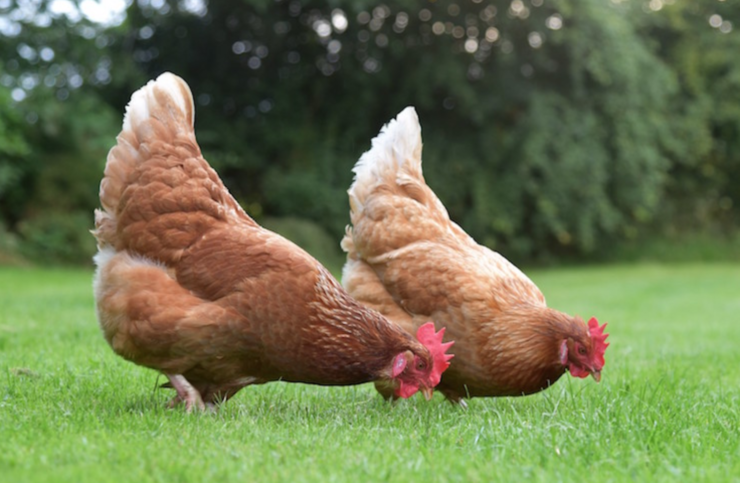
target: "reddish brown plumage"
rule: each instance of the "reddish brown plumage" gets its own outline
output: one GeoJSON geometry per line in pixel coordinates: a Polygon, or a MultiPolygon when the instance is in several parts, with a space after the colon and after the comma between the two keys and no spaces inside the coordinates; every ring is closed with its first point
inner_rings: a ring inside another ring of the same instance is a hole
{"type": "Polygon", "coordinates": [[[446,336],[456,342],[450,351],[456,355],[438,387],[449,399],[457,401],[466,396],[513,396],[534,393],[551,385],[574,363],[598,377],[604,361],[595,357],[596,351],[587,326],[582,320],[547,307],[543,295],[531,280],[502,256],[478,244],[450,219],[443,205],[424,181],[421,166],[421,135],[416,113],[410,108],[403,112],[374,139],[372,149],[363,155],[355,168],[356,179],[349,191],[352,224],[341,244],[349,256],[343,274],[344,287],[359,301],[375,309],[411,333],[421,324],[431,319],[440,327],[446,327],[446,336]],[[585,357],[576,357],[581,345],[587,352],[585,357]]]}
{"type": "MultiPolygon", "coordinates": [[[[260,227],[242,210],[201,155],[193,130],[192,98],[185,82],[167,73],[133,95],[117,145],[110,151],[100,194],[103,210],[97,210],[95,235],[99,245],[95,290],[98,315],[104,335],[116,353],[131,361],[166,373],[188,406],[203,405],[187,386],[191,384],[206,403],[229,397],[245,385],[277,380],[333,385],[355,384],[380,379],[391,380],[392,367],[398,356],[433,367],[429,351],[415,339],[376,312],[357,304],[316,260],[288,240],[260,227]]],[[[398,379],[425,387],[428,370],[420,373],[404,371],[398,379]]]]}

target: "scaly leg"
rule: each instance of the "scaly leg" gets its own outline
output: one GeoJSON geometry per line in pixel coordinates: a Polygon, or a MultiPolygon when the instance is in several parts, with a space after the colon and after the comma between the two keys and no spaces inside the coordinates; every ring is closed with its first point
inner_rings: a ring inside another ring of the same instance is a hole
{"type": "Polygon", "coordinates": [[[205,410],[205,406],[202,400],[200,393],[181,375],[174,375],[166,374],[170,382],[177,392],[177,396],[167,405],[170,407],[174,407],[181,402],[185,402],[187,412],[190,413],[194,407],[201,411],[205,410]]]}

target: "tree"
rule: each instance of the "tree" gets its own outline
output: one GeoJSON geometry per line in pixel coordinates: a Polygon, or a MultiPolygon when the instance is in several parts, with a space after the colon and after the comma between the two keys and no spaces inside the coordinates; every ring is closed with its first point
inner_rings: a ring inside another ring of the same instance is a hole
{"type": "Polygon", "coordinates": [[[693,230],[709,230],[720,233],[735,229],[740,219],[738,208],[740,188],[740,65],[737,61],[737,53],[740,49],[740,38],[736,29],[740,24],[740,14],[731,2],[715,1],[677,1],[668,5],[645,2],[633,16],[639,20],[639,31],[645,41],[654,43],[658,55],[676,73],[680,90],[676,97],[677,125],[679,137],[687,141],[670,147],[671,168],[668,177],[666,202],[661,213],[661,228],[670,235],[693,230]]]}
{"type": "MultiPolygon", "coordinates": [[[[447,206],[453,218],[480,241],[518,260],[609,251],[613,244],[644,232],[663,216],[679,223],[683,198],[716,200],[712,207],[731,205],[740,178],[736,154],[738,103],[724,104],[714,88],[727,98],[737,97],[736,37],[721,32],[734,12],[712,0],[671,3],[667,1],[517,0],[434,2],[347,0],[293,0],[196,3],[162,0],[133,2],[118,23],[98,24],[82,16],[49,13],[49,2],[34,3],[36,12],[26,15],[0,51],[9,62],[2,84],[28,97],[16,104],[27,122],[23,136],[35,152],[23,154],[25,174],[11,209],[1,213],[14,230],[29,238],[28,219],[47,227],[38,214],[53,211],[56,198],[64,197],[64,209],[87,214],[96,205],[93,188],[131,92],[166,69],[180,75],[189,82],[197,104],[196,131],[204,153],[248,212],[254,216],[295,216],[316,221],[338,241],[348,220],[346,190],[351,181],[351,168],[384,123],[410,104],[419,112],[425,142],[424,165],[427,180],[447,206]],[[63,177],[69,185],[61,196],[50,195],[63,177]],[[716,29],[707,23],[715,9],[722,18],[716,29]],[[698,47],[688,36],[702,25],[698,47]],[[70,175],[72,166],[86,166],[79,175],[70,175]],[[714,172],[696,183],[695,173],[714,172]]],[[[18,3],[0,12],[17,19],[18,3]]],[[[712,208],[707,219],[720,219],[721,210],[712,208]]]]}
{"type": "Polygon", "coordinates": [[[0,7],[5,40],[0,46],[1,57],[8,60],[0,77],[0,115],[4,110],[3,100],[12,92],[12,98],[7,105],[14,128],[13,134],[19,141],[15,144],[2,142],[2,149],[13,148],[14,154],[0,159],[0,168],[5,165],[10,176],[4,186],[0,175],[0,220],[22,238],[21,249],[25,255],[36,260],[78,263],[89,260],[94,248],[94,241],[88,232],[92,224],[92,210],[97,204],[97,190],[107,151],[112,143],[120,123],[119,114],[101,99],[98,89],[111,81],[108,69],[112,61],[106,51],[107,45],[106,28],[81,17],[53,12],[50,8],[51,2],[11,2],[0,7]]]}

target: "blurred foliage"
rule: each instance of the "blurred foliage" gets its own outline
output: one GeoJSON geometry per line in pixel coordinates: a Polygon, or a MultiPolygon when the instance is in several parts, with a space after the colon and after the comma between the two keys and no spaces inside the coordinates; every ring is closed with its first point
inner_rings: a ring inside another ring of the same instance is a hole
{"type": "Polygon", "coordinates": [[[131,92],[166,69],[188,81],[197,103],[196,133],[204,153],[245,209],[260,221],[276,217],[295,217],[312,222],[281,221],[274,224],[318,256],[333,260],[348,216],[346,191],[352,179],[351,168],[383,124],[408,105],[416,106],[423,129],[425,177],[459,223],[480,241],[518,261],[603,255],[657,234],[676,236],[695,230],[728,233],[737,225],[740,182],[740,32],[740,12],[729,1],[707,0],[491,0],[440,1],[298,0],[219,2],[136,0],[122,13],[101,12],[88,0],[0,0],[1,64],[0,69],[0,219],[20,239],[23,253],[34,259],[73,263],[90,257],[93,246],[89,230],[107,149],[112,145],[131,92]]]}
{"type": "Polygon", "coordinates": [[[671,162],[667,186],[666,204],[661,211],[662,227],[668,235],[673,235],[699,228],[720,235],[737,226],[740,213],[737,205],[740,201],[740,60],[737,55],[740,50],[740,21],[740,13],[735,2],[719,1],[683,2],[672,4],[658,15],[649,17],[650,22],[643,21],[637,30],[645,40],[653,42],[658,56],[671,66],[680,82],[680,91],[674,102],[677,106],[677,134],[687,141],[669,154],[671,162]]]}
{"type": "Polygon", "coordinates": [[[0,265],[14,265],[23,262],[23,261],[19,254],[19,247],[17,237],[6,229],[2,221],[0,221],[0,265]]]}
{"type": "Polygon", "coordinates": [[[303,248],[320,261],[335,275],[341,273],[345,258],[336,247],[337,243],[336,238],[331,236],[326,230],[316,223],[303,219],[292,217],[273,218],[266,217],[261,219],[261,223],[264,227],[281,235],[291,240],[303,248]]]}
{"type": "Polygon", "coordinates": [[[607,253],[601,253],[593,259],[600,262],[650,262],[673,263],[687,263],[691,262],[718,263],[725,262],[740,263],[740,232],[735,231],[719,238],[708,232],[683,233],[680,237],[651,236],[643,237],[639,240],[626,241],[617,245],[614,250],[607,253]]]}
{"type": "MultiPolygon", "coordinates": [[[[30,151],[28,144],[24,136],[22,121],[12,104],[10,93],[0,88],[0,201],[4,198],[6,194],[19,180],[23,173],[23,159],[27,157],[30,151]]],[[[0,215],[5,214],[0,211],[0,215]]]]}
{"type": "Polygon", "coordinates": [[[90,226],[89,213],[77,211],[70,213],[61,213],[57,211],[48,211],[26,219],[19,223],[18,230],[24,241],[20,248],[20,253],[29,259],[41,262],[62,263],[84,263],[89,261],[89,255],[95,251],[95,243],[89,232],[90,226]]]}

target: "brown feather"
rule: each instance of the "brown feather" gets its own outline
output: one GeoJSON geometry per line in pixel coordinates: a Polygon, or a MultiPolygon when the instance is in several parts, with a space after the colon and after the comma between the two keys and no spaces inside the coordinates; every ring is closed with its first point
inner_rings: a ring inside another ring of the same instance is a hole
{"type": "Polygon", "coordinates": [[[100,191],[102,210],[96,211],[96,235],[100,250],[96,258],[95,292],[97,313],[105,337],[115,352],[128,360],[172,375],[182,375],[208,401],[231,396],[244,385],[279,380],[329,385],[356,384],[390,377],[395,357],[410,351],[431,364],[430,352],[410,335],[377,313],[358,304],[314,258],[286,239],[257,225],[241,208],[200,153],[192,127],[192,98],[185,82],[169,73],[138,91],[132,98],[117,145],[110,151],[100,191]]]}
{"type": "Polygon", "coordinates": [[[558,352],[562,341],[569,338],[589,343],[588,329],[582,321],[547,307],[544,296],[533,282],[501,255],[478,244],[450,219],[447,211],[423,178],[421,167],[421,135],[415,112],[410,107],[384,128],[354,169],[357,177],[349,191],[352,224],[341,243],[348,257],[343,273],[343,284],[354,298],[383,314],[410,333],[431,319],[438,328],[446,327],[445,339],[456,341],[451,351],[455,355],[438,388],[454,401],[467,396],[513,396],[537,392],[554,383],[565,371],[558,352]]]}

